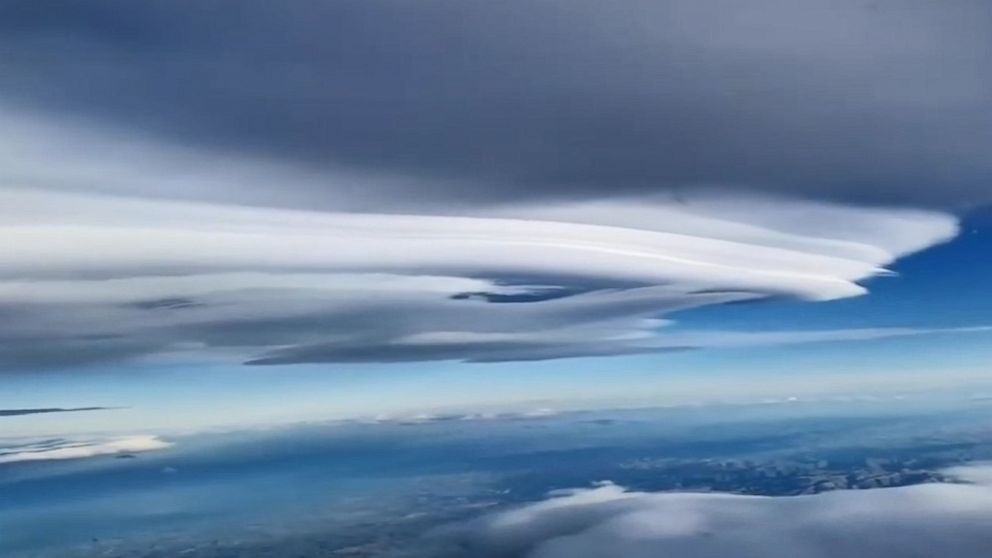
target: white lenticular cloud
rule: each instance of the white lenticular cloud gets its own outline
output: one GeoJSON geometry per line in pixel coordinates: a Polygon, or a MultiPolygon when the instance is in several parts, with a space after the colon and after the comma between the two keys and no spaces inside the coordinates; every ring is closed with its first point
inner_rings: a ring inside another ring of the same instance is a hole
{"type": "Polygon", "coordinates": [[[930,484],[896,488],[832,492],[809,496],[763,497],[727,494],[631,492],[607,482],[593,488],[558,492],[545,501],[486,517],[456,528],[451,536],[466,546],[466,556],[517,558],[657,558],[693,558],[733,556],[739,558],[912,558],[942,556],[961,558],[984,558],[992,546],[992,533],[987,526],[992,513],[992,484],[988,466],[979,465],[948,470],[947,474],[962,479],[960,484],[930,484]]]}
{"type": "Polygon", "coordinates": [[[256,364],[459,359],[473,361],[532,360],[694,348],[862,339],[931,333],[925,330],[736,334],[732,332],[664,334],[664,314],[700,306],[775,297],[820,301],[862,295],[866,289],[858,282],[886,272],[884,266],[903,255],[952,238],[957,227],[954,217],[936,212],[852,208],[814,203],[739,199],[732,211],[717,199],[682,200],[644,199],[496,209],[468,215],[321,212],[90,195],[30,189],[0,191],[0,307],[17,320],[0,327],[0,351],[11,368],[92,362],[166,353],[224,351],[256,364]],[[781,212],[801,214],[803,219],[784,218],[781,212]]]}
{"type": "MultiPolygon", "coordinates": [[[[620,220],[624,213],[608,203],[596,213],[575,215],[574,220],[550,207],[548,217],[533,209],[523,213],[527,218],[331,213],[226,207],[203,204],[106,199],[92,200],[75,196],[12,191],[2,193],[4,250],[3,263],[7,274],[47,276],[82,272],[113,276],[183,271],[302,269],[330,272],[405,273],[471,273],[560,274],[659,284],[677,282],[700,288],[746,290],[824,300],[856,295],[865,292],[856,282],[882,272],[881,267],[907,252],[906,246],[885,242],[887,230],[897,228],[900,237],[919,238],[912,250],[951,238],[956,230],[954,218],[936,213],[889,211],[838,213],[835,220],[844,229],[865,228],[864,237],[857,241],[758,228],[753,225],[720,222],[707,234],[697,231],[702,220],[676,204],[640,202],[639,213],[657,211],[655,224],[645,227],[594,224],[598,219],[620,220]],[[740,239],[734,227],[747,227],[751,236],[740,239]]],[[[746,202],[740,201],[740,217],[745,223],[757,214],[746,202]]],[[[810,204],[809,212],[818,212],[817,204],[810,204]]]]}
{"type": "Polygon", "coordinates": [[[883,274],[894,260],[954,237],[958,226],[955,216],[937,211],[855,207],[821,202],[710,194],[613,198],[455,206],[382,202],[377,212],[341,201],[338,211],[241,205],[237,202],[262,181],[305,189],[304,184],[322,183],[332,206],[375,177],[315,174],[263,161],[188,149],[66,123],[65,130],[0,109],[0,117],[19,133],[0,171],[0,338],[0,370],[18,370],[87,365],[146,357],[217,358],[260,364],[434,360],[497,361],[609,355],[715,347],[854,340],[935,333],[925,328],[807,332],[672,332],[670,314],[702,306],[785,297],[810,301],[826,301],[865,294],[864,280],[883,274]]]}
{"type": "Polygon", "coordinates": [[[133,435],[113,438],[70,440],[66,439],[44,440],[0,447],[0,464],[33,461],[81,459],[105,455],[124,455],[170,448],[173,444],[152,435],[133,435]]]}

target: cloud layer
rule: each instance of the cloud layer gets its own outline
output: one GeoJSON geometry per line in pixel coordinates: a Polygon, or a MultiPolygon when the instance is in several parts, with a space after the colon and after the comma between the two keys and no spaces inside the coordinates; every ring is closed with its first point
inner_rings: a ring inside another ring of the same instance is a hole
{"type": "Polygon", "coordinates": [[[73,440],[60,438],[20,443],[8,443],[0,446],[0,464],[35,461],[79,459],[107,455],[124,455],[164,449],[173,445],[153,435],[133,435],[121,437],[98,439],[83,439],[73,440]]]}
{"type": "MultiPolygon", "coordinates": [[[[99,126],[150,135],[194,149],[276,159],[315,172],[346,169],[354,175],[387,175],[347,187],[352,205],[372,206],[435,202],[596,197],[606,190],[634,195],[680,190],[700,185],[855,202],[956,206],[990,201],[988,153],[992,143],[988,22],[992,9],[985,0],[958,0],[952,3],[879,0],[712,0],[632,1],[617,5],[587,0],[472,2],[445,0],[414,4],[400,0],[295,1],[291,8],[258,0],[65,1],[51,7],[20,0],[0,6],[0,101],[52,115],[87,119],[99,126]]],[[[337,207],[338,184],[271,184],[258,190],[241,189],[223,194],[180,187],[168,194],[337,207]]]]}
{"type": "Polygon", "coordinates": [[[991,466],[958,467],[947,473],[962,479],[962,484],[933,484],[896,488],[831,492],[811,496],[763,497],[724,494],[631,492],[607,482],[595,488],[555,492],[548,500],[483,518],[458,528],[452,536],[465,545],[465,555],[528,558],[606,558],[611,556],[685,558],[732,556],[743,558],[848,558],[856,555],[883,558],[912,558],[926,556],[985,557],[992,546],[992,535],[986,526],[992,513],[991,466]]]}
{"type": "Polygon", "coordinates": [[[465,215],[320,212],[112,197],[26,189],[0,191],[0,310],[7,318],[0,327],[0,363],[12,369],[106,362],[138,356],[168,353],[242,359],[257,364],[431,360],[529,360],[727,346],[861,339],[930,333],[907,329],[787,333],[681,332],[666,337],[664,315],[701,306],[782,297],[821,302],[866,293],[859,282],[880,274],[895,259],[956,235],[956,219],[943,213],[912,210],[863,209],[813,202],[791,202],[738,198],[731,207],[718,197],[675,201],[649,198],[550,205],[502,206],[465,215]]]}

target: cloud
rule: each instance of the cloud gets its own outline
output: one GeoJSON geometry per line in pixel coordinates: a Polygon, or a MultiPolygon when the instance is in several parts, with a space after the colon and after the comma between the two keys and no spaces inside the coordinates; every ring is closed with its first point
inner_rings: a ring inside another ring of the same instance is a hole
{"type": "Polygon", "coordinates": [[[985,333],[992,331],[989,327],[931,329],[887,328],[831,330],[746,332],[738,331],[702,331],[656,332],[631,326],[629,330],[615,332],[593,331],[585,335],[564,327],[553,336],[539,333],[513,334],[473,334],[457,333],[427,334],[414,338],[401,338],[390,343],[349,345],[345,342],[332,342],[274,350],[247,363],[256,365],[328,362],[384,362],[458,360],[477,362],[535,361],[562,358],[608,356],[657,352],[676,352],[702,349],[777,346],[812,343],[864,341],[927,335],[985,333]]]}
{"type": "Polygon", "coordinates": [[[949,468],[944,472],[948,475],[966,482],[986,486],[992,486],[992,464],[985,463],[986,464],[958,466],[949,468]]]}
{"type": "Polygon", "coordinates": [[[929,329],[735,333],[678,331],[671,323],[674,313],[704,306],[787,298],[821,302],[857,296],[895,260],[955,237],[958,209],[992,201],[988,156],[992,127],[975,125],[989,115],[987,2],[964,0],[951,7],[927,3],[803,0],[630,2],[621,7],[595,2],[502,2],[302,1],[287,9],[262,2],[105,2],[69,2],[45,10],[21,0],[0,5],[0,327],[0,371],[66,368],[157,358],[270,364],[434,360],[491,362],[929,334],[929,329]]]}
{"type": "Polygon", "coordinates": [[[80,439],[76,440],[60,438],[0,446],[0,464],[35,461],[79,459],[107,455],[126,455],[169,448],[173,444],[151,435],[133,435],[129,436],[100,439],[80,439]]]}
{"type": "Polygon", "coordinates": [[[785,297],[819,302],[866,293],[861,281],[886,273],[885,266],[900,257],[953,237],[958,228],[954,216],[932,211],[858,208],[824,203],[739,198],[732,209],[712,196],[675,201],[654,198],[478,208],[464,215],[306,211],[89,195],[33,189],[0,190],[0,361],[7,370],[92,364],[153,355],[239,359],[258,364],[432,360],[501,361],[620,354],[717,346],[863,339],[934,332],[902,329],[795,333],[667,332],[665,315],[702,306],[785,297]]]}
{"type": "Polygon", "coordinates": [[[110,410],[115,408],[109,407],[78,407],[76,408],[38,408],[16,409],[0,409],[0,417],[11,416],[18,416],[36,414],[58,413],[71,412],[80,412],[102,410],[110,410]]]}
{"type": "MultiPolygon", "coordinates": [[[[690,189],[698,185],[860,203],[958,206],[989,201],[990,95],[988,22],[992,8],[985,0],[908,3],[885,0],[633,1],[618,5],[586,0],[475,2],[445,0],[414,5],[400,0],[299,1],[290,9],[263,1],[217,0],[207,6],[187,0],[69,2],[43,7],[27,0],[7,2],[0,9],[0,97],[7,105],[158,140],[216,154],[221,173],[225,154],[275,160],[316,176],[328,171],[391,177],[383,180],[261,183],[249,174],[247,184],[220,191],[175,183],[164,195],[336,209],[342,194],[365,209],[387,205],[477,203],[495,200],[596,198],[605,190],[633,195],[690,189]]],[[[133,192],[141,183],[121,183],[118,191],[133,192]]]]}
{"type": "Polygon", "coordinates": [[[964,484],[930,484],[896,488],[831,492],[808,496],[766,497],[708,493],[646,493],[629,491],[607,482],[590,489],[557,491],[547,500],[481,518],[456,528],[447,534],[463,545],[464,555],[533,558],[599,558],[608,556],[690,558],[731,555],[742,558],[845,558],[853,556],[872,556],[880,558],[910,558],[924,556],[984,557],[992,542],[986,523],[992,511],[992,488],[987,464],[951,469],[948,474],[957,475],[964,484]]]}
{"type": "Polygon", "coordinates": [[[561,412],[554,409],[545,407],[540,407],[523,411],[491,412],[451,413],[421,413],[409,415],[379,415],[369,419],[355,419],[360,423],[415,425],[450,422],[486,421],[501,420],[526,420],[543,419],[556,416],[561,412]]]}

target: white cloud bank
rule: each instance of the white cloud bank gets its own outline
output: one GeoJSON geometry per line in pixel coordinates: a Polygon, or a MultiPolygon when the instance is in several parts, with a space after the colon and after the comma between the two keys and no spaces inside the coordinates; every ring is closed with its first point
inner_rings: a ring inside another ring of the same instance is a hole
{"type": "Polygon", "coordinates": [[[475,557],[498,556],[505,558],[712,558],[732,556],[736,558],[926,558],[944,556],[959,558],[986,558],[992,546],[992,465],[978,465],[949,470],[964,484],[930,484],[896,488],[832,492],[808,496],[784,497],[762,497],[727,494],[630,492],[608,482],[593,488],[558,492],[545,501],[483,518],[458,528],[453,535],[465,545],[467,555],[475,557]]]}
{"type": "Polygon", "coordinates": [[[0,309],[13,318],[0,327],[0,348],[11,367],[58,363],[59,355],[86,361],[176,351],[227,350],[262,363],[460,359],[482,361],[602,355],[711,346],[857,339],[928,333],[920,330],[857,330],[848,332],[659,334],[664,314],[700,306],[781,296],[817,301],[861,295],[866,290],[858,282],[885,272],[883,267],[902,255],[950,238],[956,231],[955,219],[944,214],[902,210],[869,210],[793,202],[777,205],[741,199],[732,217],[713,199],[690,204],[651,199],[537,208],[504,208],[492,216],[408,215],[315,212],[89,196],[26,190],[0,191],[0,309]],[[782,223],[779,210],[803,213],[801,222],[782,223]],[[517,298],[515,303],[493,303],[493,297],[517,298]]]}
{"type": "MultiPolygon", "coordinates": [[[[776,297],[823,301],[865,294],[864,280],[882,274],[895,259],[952,238],[957,232],[957,218],[941,212],[902,209],[860,208],[815,202],[712,196],[611,199],[516,205],[420,208],[416,215],[385,204],[381,213],[273,208],[235,205],[240,182],[259,168],[260,162],[225,159],[139,142],[134,146],[74,129],[56,138],[49,128],[18,119],[22,154],[0,178],[0,367],[12,370],[83,365],[157,354],[220,355],[259,364],[431,360],[500,361],[619,354],[704,347],[860,339],[932,333],[908,329],[746,334],[723,332],[666,334],[664,315],[695,307],[776,297]],[[198,184],[221,198],[211,201],[167,200],[156,196],[182,185],[198,184]],[[129,180],[136,183],[129,197],[100,195],[101,176],[119,193],[129,180]],[[46,164],[46,156],[59,159],[60,165],[46,164]]],[[[266,166],[265,180],[298,184],[303,179],[298,172],[266,166]]]]}
{"type": "Polygon", "coordinates": [[[33,461],[80,459],[106,455],[117,455],[138,453],[164,449],[174,445],[153,435],[132,435],[128,436],[100,439],[82,439],[78,440],[60,439],[48,440],[0,446],[0,464],[33,461]]]}

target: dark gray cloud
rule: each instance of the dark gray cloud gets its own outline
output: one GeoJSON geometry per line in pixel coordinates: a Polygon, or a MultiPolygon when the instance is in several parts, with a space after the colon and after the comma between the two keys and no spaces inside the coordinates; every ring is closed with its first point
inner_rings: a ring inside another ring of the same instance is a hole
{"type": "Polygon", "coordinates": [[[303,345],[276,350],[246,363],[250,365],[267,365],[313,363],[378,363],[456,360],[476,363],[522,361],[537,361],[563,358],[596,357],[652,352],[657,353],[690,350],[700,347],[651,347],[625,343],[592,342],[577,340],[531,340],[522,339],[513,341],[441,342],[414,346],[392,343],[349,345],[338,343],[303,345]]]}
{"type": "Polygon", "coordinates": [[[115,409],[112,407],[78,407],[74,408],[36,408],[14,409],[0,409],[0,417],[29,415],[36,414],[61,413],[70,412],[79,412],[105,410],[110,410],[115,409]]]}
{"type": "MultiPolygon", "coordinates": [[[[756,2],[682,0],[606,3],[591,1],[364,0],[271,2],[260,0],[57,1],[11,0],[0,5],[0,101],[42,112],[85,116],[105,125],[149,133],[179,144],[286,160],[312,169],[337,168],[388,173],[417,180],[362,185],[351,197],[351,204],[447,203],[540,196],[570,198],[622,192],[678,191],[704,185],[873,203],[959,206],[991,200],[989,151],[992,146],[992,36],[988,32],[992,4],[982,0],[763,0],[756,2]]],[[[239,201],[286,204],[285,183],[239,201]]]]}

